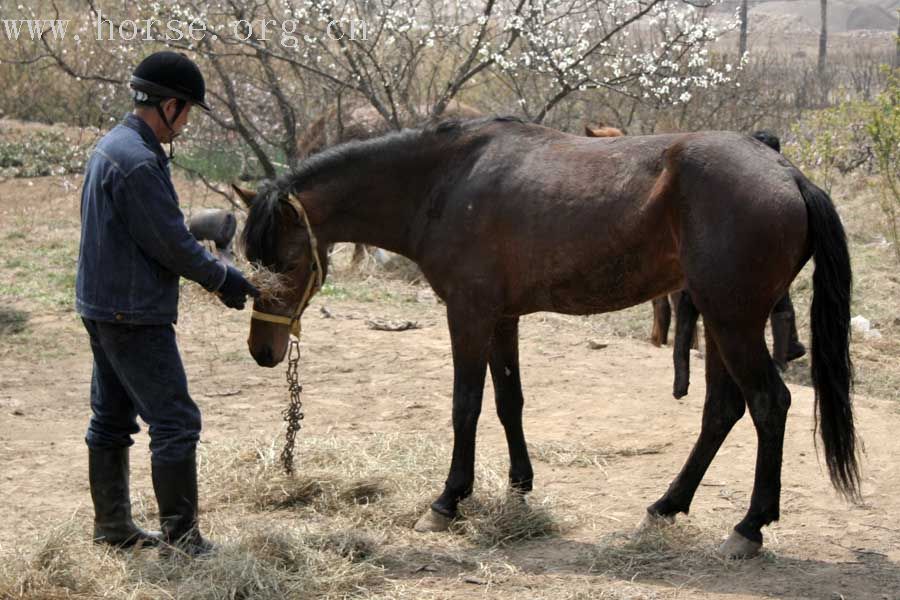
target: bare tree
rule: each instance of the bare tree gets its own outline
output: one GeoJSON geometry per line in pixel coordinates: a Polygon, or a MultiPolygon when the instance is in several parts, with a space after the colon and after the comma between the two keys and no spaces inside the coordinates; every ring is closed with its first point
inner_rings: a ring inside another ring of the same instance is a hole
{"type": "Polygon", "coordinates": [[[748,21],[748,0],[742,0],[739,13],[740,28],[739,43],[739,51],[738,56],[743,57],[747,51],[748,21]]]}
{"type": "Polygon", "coordinates": [[[894,61],[893,68],[900,68],[900,7],[897,11],[898,21],[898,26],[896,40],[895,56],[894,61]]]}
{"type": "Polygon", "coordinates": [[[826,64],[827,42],[827,0],[820,0],[820,16],[821,24],[819,40],[818,57],[818,72],[821,78],[824,74],[826,64]]]}
{"type": "Polygon", "coordinates": [[[269,177],[296,166],[304,155],[298,145],[308,125],[340,103],[350,108],[364,102],[395,130],[429,115],[440,115],[454,100],[490,80],[494,89],[504,89],[498,110],[521,113],[539,123],[566,98],[583,90],[599,90],[648,103],[689,103],[692,89],[712,87],[731,78],[713,62],[705,47],[723,31],[705,17],[703,0],[483,0],[479,3],[456,0],[179,0],[149,3],[101,3],[97,0],[78,0],[80,9],[60,0],[81,40],[67,45],[44,35],[42,53],[34,58],[69,76],[96,84],[95,99],[108,107],[127,104],[126,83],[131,69],[149,50],[166,47],[190,53],[206,74],[213,112],[196,122],[194,139],[208,139],[207,154],[238,141],[250,175],[269,177]]]}

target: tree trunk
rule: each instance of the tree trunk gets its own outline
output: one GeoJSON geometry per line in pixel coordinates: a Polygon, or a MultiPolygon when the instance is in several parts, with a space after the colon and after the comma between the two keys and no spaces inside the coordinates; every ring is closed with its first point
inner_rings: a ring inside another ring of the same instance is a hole
{"type": "Polygon", "coordinates": [[[742,0],[739,16],[740,20],[739,54],[738,56],[739,60],[743,57],[747,50],[748,18],[748,0],[742,0]]]}
{"type": "Polygon", "coordinates": [[[826,63],[827,41],[827,0],[820,0],[821,16],[821,27],[819,41],[818,66],[818,72],[821,77],[824,73],[826,63]]]}
{"type": "Polygon", "coordinates": [[[900,69],[900,7],[897,10],[897,49],[894,55],[894,69],[900,69]]]}

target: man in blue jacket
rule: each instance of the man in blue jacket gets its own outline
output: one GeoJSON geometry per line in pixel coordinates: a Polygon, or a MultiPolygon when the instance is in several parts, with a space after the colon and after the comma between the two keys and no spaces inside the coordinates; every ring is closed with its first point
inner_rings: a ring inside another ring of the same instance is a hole
{"type": "Polygon", "coordinates": [[[188,231],[170,175],[170,164],[160,143],[170,143],[186,125],[192,106],[209,111],[205,101],[205,83],[199,68],[184,54],[160,51],[147,57],[138,65],[131,80],[135,109],[97,143],[86,167],[81,202],[82,227],[76,283],[76,308],[88,332],[94,361],[90,392],[92,414],[85,438],[89,451],[89,480],[95,513],[94,540],[119,547],[162,542],[166,551],[176,547],[194,557],[213,548],[199,533],[196,460],[195,451],[201,429],[201,413],[190,396],[175,334],[180,277],[185,277],[216,293],[226,306],[242,310],[248,295],[256,297],[259,293],[236,268],[216,260],[188,231]],[[161,534],[149,533],[137,528],[131,517],[128,451],[138,430],[137,415],[149,425],[153,489],[159,506],[161,534]]]}

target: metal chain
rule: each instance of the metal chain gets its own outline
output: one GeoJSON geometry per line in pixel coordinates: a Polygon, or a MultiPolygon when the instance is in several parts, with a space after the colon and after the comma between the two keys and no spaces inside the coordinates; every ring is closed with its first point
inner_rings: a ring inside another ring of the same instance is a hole
{"type": "Polygon", "coordinates": [[[280,456],[283,467],[287,475],[292,476],[294,472],[294,451],[296,435],[301,428],[301,422],[304,417],[300,395],[302,387],[299,383],[298,369],[300,354],[299,339],[292,336],[288,353],[288,366],[286,376],[290,397],[288,407],[283,411],[282,415],[287,425],[285,437],[285,445],[280,456]]]}

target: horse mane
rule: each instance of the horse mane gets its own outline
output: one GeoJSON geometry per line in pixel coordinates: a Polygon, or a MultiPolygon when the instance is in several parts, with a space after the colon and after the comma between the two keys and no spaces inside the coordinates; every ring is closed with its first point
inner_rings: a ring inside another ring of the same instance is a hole
{"type": "Polygon", "coordinates": [[[319,149],[327,144],[326,127],[329,121],[335,117],[337,109],[333,107],[328,111],[321,115],[312,122],[298,139],[297,144],[298,153],[300,157],[307,157],[316,153],[319,149]]]}
{"type": "Polygon", "coordinates": [[[248,216],[240,236],[240,245],[247,260],[253,263],[258,262],[267,266],[271,266],[277,263],[277,240],[276,236],[278,219],[284,183],[277,179],[264,181],[258,189],[254,199],[249,208],[248,216]]]}
{"type": "Polygon", "coordinates": [[[472,131],[478,129],[492,123],[516,123],[523,124],[527,123],[521,118],[513,115],[502,115],[500,116],[487,116],[476,118],[464,118],[456,117],[439,121],[425,126],[422,132],[433,132],[437,134],[457,134],[472,131]]]}

